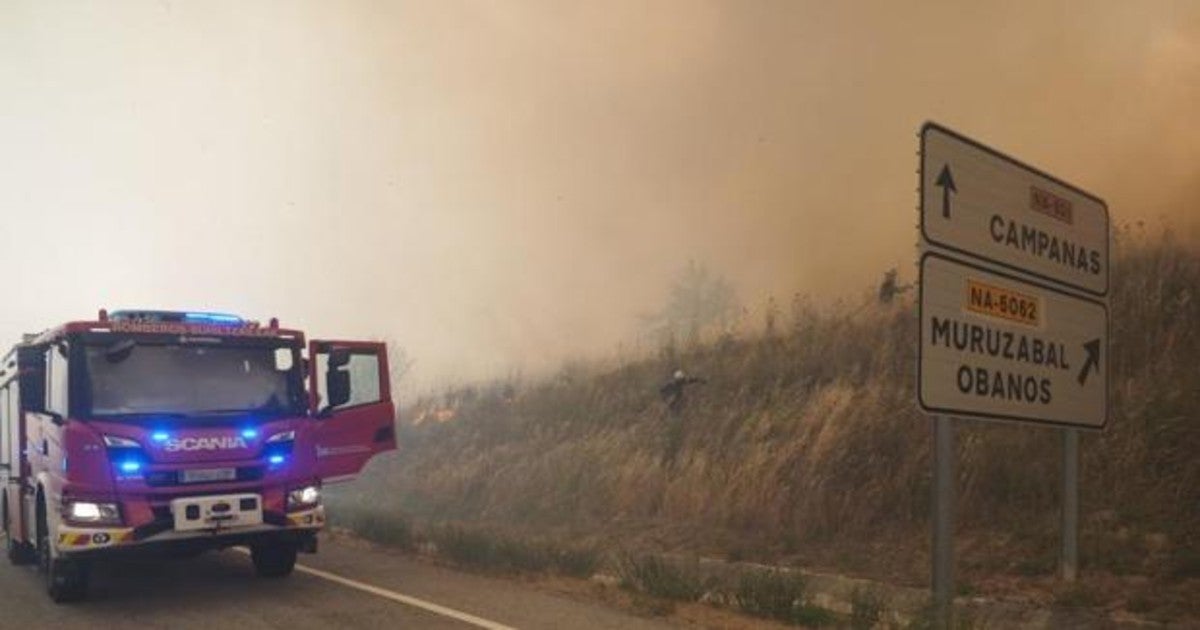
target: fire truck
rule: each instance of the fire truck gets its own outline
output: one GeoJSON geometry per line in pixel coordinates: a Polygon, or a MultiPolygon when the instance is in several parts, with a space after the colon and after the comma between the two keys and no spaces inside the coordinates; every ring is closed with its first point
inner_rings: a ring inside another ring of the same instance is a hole
{"type": "Polygon", "coordinates": [[[301,331],[281,328],[275,318],[267,326],[225,313],[101,310],[96,321],[75,321],[23,339],[0,362],[0,509],[8,559],[14,564],[38,564],[49,595],[56,603],[77,600],[86,595],[90,567],[95,561],[125,553],[184,555],[233,546],[248,546],[255,571],[262,577],[282,577],[292,573],[298,552],[315,552],[325,519],[321,486],[355,477],[373,456],[397,448],[385,344],[360,341],[307,341],[301,331]]]}

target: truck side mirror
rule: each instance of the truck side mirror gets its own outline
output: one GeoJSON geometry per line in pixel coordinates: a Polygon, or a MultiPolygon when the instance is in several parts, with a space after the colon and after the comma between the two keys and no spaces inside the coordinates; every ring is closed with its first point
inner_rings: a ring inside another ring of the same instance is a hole
{"type": "Polygon", "coordinates": [[[327,408],[335,408],[344,404],[350,400],[351,391],[350,378],[350,374],[340,366],[335,367],[333,361],[333,357],[331,354],[330,361],[330,367],[326,374],[326,390],[328,397],[327,408]]]}
{"type": "Polygon", "coordinates": [[[350,360],[350,354],[349,350],[342,348],[338,349],[334,349],[330,351],[328,361],[328,367],[331,372],[338,368],[342,367],[348,364],[350,360]]]}

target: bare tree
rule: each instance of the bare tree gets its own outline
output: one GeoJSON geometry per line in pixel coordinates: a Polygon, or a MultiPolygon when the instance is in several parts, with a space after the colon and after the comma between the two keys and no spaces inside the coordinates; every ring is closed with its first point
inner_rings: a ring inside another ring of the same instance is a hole
{"type": "Polygon", "coordinates": [[[736,293],[731,283],[719,274],[713,272],[705,265],[692,260],[677,273],[671,284],[666,303],[658,312],[643,317],[643,322],[648,332],[660,342],[682,339],[694,341],[710,330],[724,332],[736,319],[738,308],[736,293]]]}

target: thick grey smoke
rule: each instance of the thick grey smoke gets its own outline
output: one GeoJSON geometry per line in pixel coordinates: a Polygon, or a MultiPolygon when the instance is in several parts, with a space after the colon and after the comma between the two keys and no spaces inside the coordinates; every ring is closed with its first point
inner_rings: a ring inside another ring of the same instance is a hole
{"type": "Polygon", "coordinates": [[[542,368],[566,357],[607,352],[631,338],[639,316],[661,306],[669,279],[692,259],[726,275],[750,305],[802,291],[822,300],[856,296],[893,265],[912,278],[917,128],[927,118],[955,127],[1104,196],[1118,222],[1166,220],[1193,235],[1200,224],[1200,125],[1200,7],[1193,3],[913,3],[751,2],[493,3],[489,2],[189,3],[164,0],[89,7],[13,1],[0,6],[0,263],[7,272],[0,335],[10,342],[25,330],[92,315],[100,305],[226,309],[304,327],[314,335],[386,337],[407,346],[418,382],[542,368]]]}

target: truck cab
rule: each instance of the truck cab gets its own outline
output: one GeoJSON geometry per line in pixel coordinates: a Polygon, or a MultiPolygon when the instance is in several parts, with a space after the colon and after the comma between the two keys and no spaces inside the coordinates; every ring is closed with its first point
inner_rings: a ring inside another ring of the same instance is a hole
{"type": "Polygon", "coordinates": [[[227,314],[159,311],[101,311],[97,320],[68,323],[18,343],[0,364],[0,512],[9,560],[15,564],[39,562],[49,595],[57,602],[83,598],[92,562],[122,553],[185,554],[238,545],[248,546],[258,575],[279,578],[292,572],[298,551],[316,551],[316,534],[325,523],[321,486],[354,478],[371,458],[396,447],[386,347],[375,342],[306,340],[301,331],[280,328],[276,319],[265,326],[227,314]]]}

